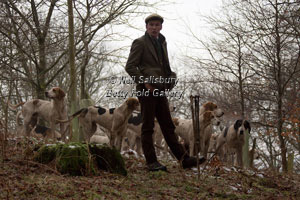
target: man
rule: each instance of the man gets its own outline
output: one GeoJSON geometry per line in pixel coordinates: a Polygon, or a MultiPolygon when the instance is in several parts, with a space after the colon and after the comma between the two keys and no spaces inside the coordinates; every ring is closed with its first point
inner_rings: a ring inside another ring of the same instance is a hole
{"type": "MultiPolygon", "coordinates": [[[[167,97],[163,95],[165,91],[169,91],[174,87],[176,80],[176,74],[172,72],[169,63],[165,38],[160,32],[162,28],[162,24],[165,20],[160,15],[152,14],[145,19],[146,27],[146,31],[145,35],[133,41],[127,63],[125,68],[127,72],[137,84],[136,88],[141,107],[142,121],[143,121],[141,139],[143,151],[149,171],[167,171],[167,168],[158,162],[156,155],[152,137],[155,117],[157,118],[166,142],[175,156],[182,164],[183,168],[189,168],[197,166],[197,161],[195,157],[189,157],[184,150],[183,146],[179,144],[178,139],[174,132],[175,128],[170,113],[167,97]]],[[[199,161],[200,164],[204,162],[205,158],[202,157],[199,161]]]]}

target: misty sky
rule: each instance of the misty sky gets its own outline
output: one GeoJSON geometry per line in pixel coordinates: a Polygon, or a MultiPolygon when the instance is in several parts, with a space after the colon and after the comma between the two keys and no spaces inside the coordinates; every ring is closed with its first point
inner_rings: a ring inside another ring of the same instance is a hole
{"type": "MultiPolygon", "coordinates": [[[[149,9],[148,13],[146,13],[139,18],[135,19],[133,23],[136,28],[137,26],[139,30],[128,28],[124,29],[126,33],[131,37],[126,40],[121,42],[123,45],[130,46],[133,40],[143,35],[145,31],[145,24],[144,19],[151,13],[157,13],[164,17],[165,20],[163,24],[163,28],[161,32],[167,39],[168,48],[170,60],[172,67],[180,67],[180,61],[179,61],[186,52],[192,52],[189,50],[187,50],[187,46],[194,43],[193,39],[189,35],[189,27],[195,33],[199,36],[203,36],[209,34],[209,30],[208,25],[203,22],[199,21],[199,14],[206,15],[216,14],[222,4],[222,0],[175,0],[176,3],[160,6],[154,9],[149,9]]],[[[128,46],[127,50],[126,55],[128,55],[130,49],[128,46]]]]}

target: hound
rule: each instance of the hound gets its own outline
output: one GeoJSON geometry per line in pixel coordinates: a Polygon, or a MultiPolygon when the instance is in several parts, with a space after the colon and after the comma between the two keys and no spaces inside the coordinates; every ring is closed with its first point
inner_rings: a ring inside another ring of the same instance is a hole
{"type": "Polygon", "coordinates": [[[128,120],[128,125],[126,135],[128,139],[127,141],[129,148],[133,150],[135,149],[138,155],[142,155],[141,136],[142,117],[140,112],[136,113],[135,111],[130,117],[128,120]]]}
{"type": "MultiPolygon", "coordinates": [[[[19,124],[19,118],[22,113],[24,121],[24,131],[26,136],[30,136],[32,128],[36,126],[38,119],[41,118],[49,122],[51,133],[51,137],[56,141],[55,133],[56,119],[62,120],[66,120],[68,116],[67,115],[67,109],[64,101],[65,93],[60,87],[54,87],[49,90],[45,92],[45,96],[51,99],[51,101],[49,101],[38,99],[34,99],[26,102],[22,102],[16,105],[8,104],[10,108],[15,109],[20,106],[22,106],[22,111],[17,113],[17,124],[19,124]]],[[[60,132],[62,136],[63,141],[65,141],[65,132],[66,126],[64,123],[60,123],[60,132]]]]}
{"type": "MultiPolygon", "coordinates": [[[[141,137],[142,121],[142,116],[140,112],[133,112],[128,121],[128,127],[127,132],[128,144],[131,149],[134,149],[134,146],[138,155],[142,155],[141,137]]],[[[163,149],[166,153],[168,149],[168,148],[167,144],[163,145],[164,141],[163,133],[162,132],[159,124],[157,120],[154,121],[153,138],[154,144],[156,148],[158,154],[161,154],[160,150],[163,149]]],[[[176,108],[174,105],[170,104],[169,106],[170,112],[174,112],[176,108]]]]}
{"type": "Polygon", "coordinates": [[[90,143],[101,144],[105,144],[109,145],[110,142],[108,137],[106,136],[97,135],[93,135],[90,139],[90,143]]]}
{"type": "MultiPolygon", "coordinates": [[[[207,102],[201,106],[199,111],[200,123],[200,134],[200,151],[205,158],[207,157],[208,148],[209,148],[210,139],[212,132],[212,125],[217,125],[221,124],[219,119],[224,113],[215,103],[211,102],[207,102]],[[210,114],[205,117],[209,117],[205,121],[210,122],[210,123],[204,125],[202,120],[202,123],[200,119],[204,120],[204,116],[203,116],[205,112],[210,112],[210,114]]],[[[176,127],[175,132],[177,135],[181,137],[184,141],[184,146],[185,146],[187,150],[192,150],[194,151],[194,143],[195,143],[194,138],[193,123],[191,119],[181,119],[175,118],[173,121],[176,127]],[[192,142],[193,144],[192,146],[190,146],[192,142]]],[[[191,156],[195,154],[195,152],[189,152],[191,156]]]]}
{"type": "Polygon", "coordinates": [[[78,111],[71,116],[69,120],[63,120],[65,121],[57,120],[60,122],[68,122],[78,116],[79,118],[79,122],[84,130],[84,136],[86,141],[89,142],[91,137],[93,136],[97,128],[97,124],[104,128],[108,130],[110,134],[109,138],[110,140],[110,145],[116,147],[120,151],[121,149],[122,141],[127,129],[128,120],[134,110],[139,110],[139,101],[135,98],[128,98],[120,107],[111,109],[107,109],[102,107],[89,106],[88,108],[84,108],[78,111]]]}
{"type": "MultiPolygon", "coordinates": [[[[47,139],[51,137],[51,129],[48,127],[37,124],[33,129],[32,128],[31,134],[38,138],[45,138],[45,140],[49,140],[47,139]]],[[[62,139],[61,138],[61,134],[55,130],[54,129],[55,134],[55,138],[58,140],[62,139]]]]}
{"type": "Polygon", "coordinates": [[[227,152],[222,152],[222,150],[234,151],[237,157],[237,164],[241,167],[243,167],[242,150],[244,143],[244,134],[246,130],[247,130],[249,134],[251,130],[250,123],[246,120],[245,120],[240,119],[235,121],[235,123],[230,126],[223,129],[222,134],[219,134],[216,140],[216,152],[225,154],[227,152]]]}
{"type": "MultiPolygon", "coordinates": [[[[192,121],[187,119],[180,119],[174,118],[173,121],[176,127],[175,132],[179,136],[184,140],[184,146],[189,148],[189,156],[193,156],[195,152],[195,141],[193,127],[192,121]]],[[[209,138],[205,138],[205,135],[203,135],[205,129],[210,125],[219,125],[220,123],[219,118],[215,115],[213,111],[206,111],[202,115],[201,114],[199,119],[200,123],[200,132],[201,152],[207,152],[206,147],[206,140],[211,139],[209,138]]],[[[207,145],[207,149],[208,147],[210,145],[207,145]]]]}
{"type": "MultiPolygon", "coordinates": [[[[140,112],[136,112],[138,113],[133,113],[130,117],[128,121],[127,135],[129,148],[131,149],[135,149],[138,154],[138,155],[142,155],[141,137],[142,121],[142,117],[140,112]]],[[[156,119],[154,125],[155,123],[154,129],[153,138],[155,145],[161,146],[161,140],[162,142],[163,136],[160,127],[156,119]]]]}
{"type": "Polygon", "coordinates": [[[204,112],[208,111],[212,111],[213,113],[216,117],[220,117],[224,115],[224,111],[223,113],[222,109],[218,108],[217,104],[216,104],[212,102],[207,102],[203,104],[200,108],[199,113],[200,115],[204,114],[204,112]]]}
{"type": "MultiPolygon", "coordinates": [[[[208,151],[210,143],[210,140],[213,133],[213,125],[219,126],[220,124],[220,122],[216,122],[215,124],[210,124],[207,126],[205,128],[201,133],[200,131],[200,139],[201,147],[200,145],[201,151],[202,153],[205,158],[207,158],[208,151]]],[[[220,109],[218,107],[215,103],[211,102],[206,102],[208,103],[203,104],[200,108],[199,114],[202,115],[207,111],[212,111],[215,116],[219,119],[224,115],[224,112],[220,109]]],[[[200,124],[200,129],[201,127],[201,122],[200,124]]]]}

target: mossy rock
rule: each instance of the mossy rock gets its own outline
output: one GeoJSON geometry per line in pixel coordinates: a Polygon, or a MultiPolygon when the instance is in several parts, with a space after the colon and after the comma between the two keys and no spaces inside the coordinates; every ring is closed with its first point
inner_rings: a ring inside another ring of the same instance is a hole
{"type": "Polygon", "coordinates": [[[56,156],[56,166],[59,172],[63,174],[68,174],[77,176],[79,175],[83,175],[87,174],[89,169],[93,174],[95,174],[95,170],[94,168],[93,161],[89,159],[89,153],[88,155],[87,145],[79,143],[72,143],[70,144],[64,145],[60,145],[60,148],[57,149],[56,156]]]}
{"type": "Polygon", "coordinates": [[[58,146],[58,144],[48,144],[46,145],[40,146],[39,145],[38,152],[34,158],[35,161],[45,164],[47,164],[54,160],[55,159],[58,146]]]}
{"type": "Polygon", "coordinates": [[[90,146],[90,151],[91,153],[94,157],[97,163],[97,166],[101,169],[126,176],[127,175],[127,171],[125,167],[125,163],[119,151],[114,148],[111,148],[106,145],[92,144],[90,146]]]}
{"type": "Polygon", "coordinates": [[[62,144],[44,145],[38,149],[38,152],[34,159],[41,163],[47,164],[54,160],[55,160],[56,167],[60,173],[65,174],[75,175],[96,174],[96,168],[106,170],[110,172],[119,174],[124,175],[128,175],[125,167],[125,163],[121,155],[115,148],[111,148],[106,145],[89,145],[89,152],[86,144],[78,143],[71,143],[69,144],[62,144]]]}

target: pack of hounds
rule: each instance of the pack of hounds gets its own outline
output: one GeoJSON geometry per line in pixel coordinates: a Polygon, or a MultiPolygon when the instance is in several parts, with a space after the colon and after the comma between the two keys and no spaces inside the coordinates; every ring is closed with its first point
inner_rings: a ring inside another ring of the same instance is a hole
{"type": "MultiPolygon", "coordinates": [[[[65,142],[68,142],[67,125],[73,119],[77,117],[84,133],[84,138],[86,142],[106,143],[114,147],[120,151],[127,148],[134,149],[140,155],[142,154],[141,149],[141,134],[142,118],[140,112],[138,99],[134,98],[127,98],[119,107],[112,109],[105,108],[98,106],[91,106],[81,109],[70,116],[68,116],[65,100],[65,93],[60,87],[54,87],[45,92],[45,96],[51,99],[50,101],[35,99],[26,102],[22,102],[16,105],[12,105],[8,102],[9,108],[16,110],[20,105],[22,109],[16,113],[16,122],[19,127],[21,114],[23,118],[22,133],[28,137],[33,134],[37,135],[42,134],[46,143],[51,139],[55,142],[58,138],[65,142]],[[42,119],[48,123],[50,127],[46,127],[38,125],[39,119],[42,119]],[[107,136],[101,136],[95,134],[100,128],[105,130],[107,136]],[[60,129],[57,130],[58,124],[60,129]]],[[[244,143],[244,135],[247,130],[249,134],[251,130],[249,121],[243,119],[239,119],[229,126],[224,128],[220,134],[213,134],[213,127],[221,125],[221,119],[224,113],[214,102],[207,102],[200,106],[199,114],[200,128],[200,154],[206,158],[211,150],[217,153],[222,160],[226,161],[228,155],[235,155],[235,163],[241,167],[243,166],[242,150],[244,143]]],[[[190,156],[195,156],[195,142],[193,130],[193,123],[191,119],[187,119],[173,118],[175,127],[175,132],[190,156]]],[[[168,147],[164,144],[164,140],[160,128],[159,123],[155,120],[154,135],[155,146],[159,154],[168,152],[168,147]]],[[[175,109],[170,106],[171,113],[175,109]]]]}

